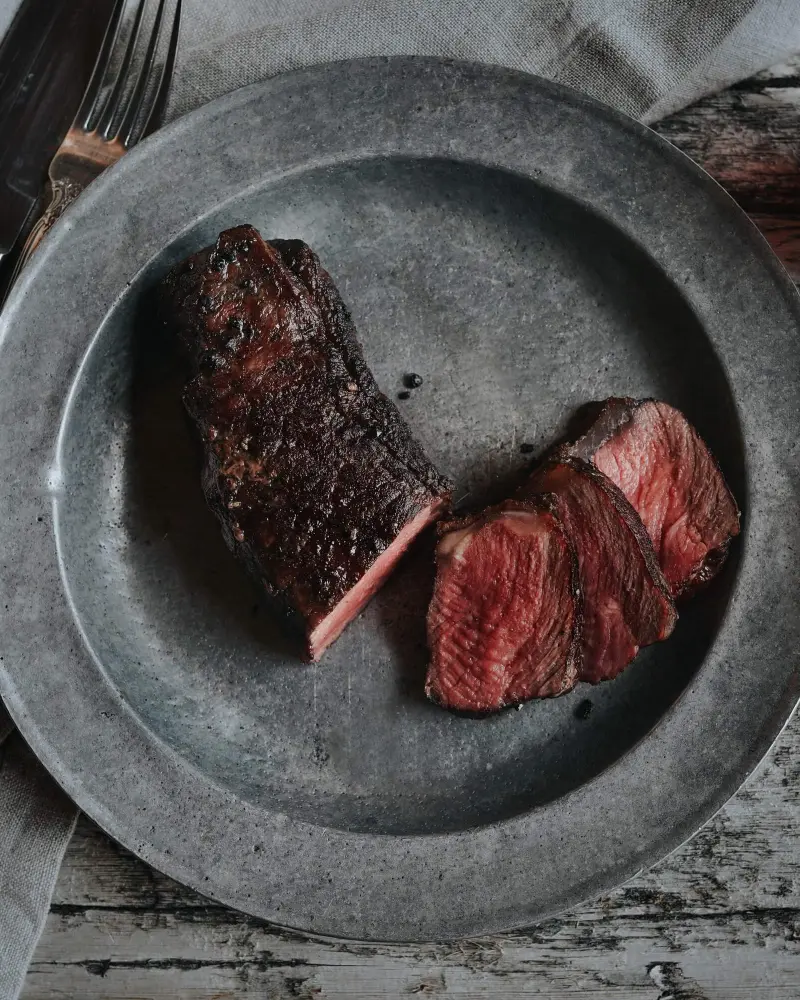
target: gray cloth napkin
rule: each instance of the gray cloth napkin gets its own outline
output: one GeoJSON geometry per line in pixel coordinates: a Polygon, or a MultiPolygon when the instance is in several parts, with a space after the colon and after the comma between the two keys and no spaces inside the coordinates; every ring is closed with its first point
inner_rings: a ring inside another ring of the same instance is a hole
{"type": "Polygon", "coordinates": [[[216,0],[189,0],[179,63],[179,75],[169,110],[173,118],[244,83],[316,63],[355,57],[396,54],[434,55],[499,64],[537,74],[571,85],[646,121],[652,121],[696,99],[776,63],[800,49],[799,0],[459,0],[240,0],[229,4],[216,0]]]}
{"type": "MultiPolygon", "coordinates": [[[[371,55],[424,54],[493,63],[535,73],[578,88],[645,121],[654,121],[702,96],[774,64],[800,50],[800,0],[483,0],[225,0],[184,0],[184,28],[169,112],[172,119],[234,88],[268,76],[320,62],[371,55]]],[[[0,709],[0,776],[0,1000],[16,998],[46,916],[61,860],[74,827],[77,811],[33,758],[0,709]]],[[[0,30],[4,29],[18,0],[0,0],[0,30]]]]}
{"type": "Polygon", "coordinates": [[[0,705],[0,866],[0,999],[11,1000],[17,997],[22,986],[29,962],[45,922],[61,862],[74,829],[78,814],[76,807],[56,785],[13,728],[10,719],[0,705]]]}

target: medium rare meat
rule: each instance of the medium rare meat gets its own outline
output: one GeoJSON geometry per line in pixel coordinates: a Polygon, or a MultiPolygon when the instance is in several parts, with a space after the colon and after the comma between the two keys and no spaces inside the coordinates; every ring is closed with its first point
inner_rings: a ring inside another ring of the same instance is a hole
{"type": "Polygon", "coordinates": [[[696,431],[679,410],[665,403],[650,399],[612,398],[602,403],[591,427],[568,448],[569,453],[591,462],[621,489],[638,513],[651,539],[665,577],[674,597],[689,593],[713,577],[724,562],[731,539],[739,533],[739,509],[714,458],[696,431]]]}
{"type": "Polygon", "coordinates": [[[250,568],[287,618],[303,629],[308,657],[317,659],[383,583],[408,545],[448,504],[450,487],[426,458],[393,405],[379,391],[365,363],[350,318],[330,278],[310,249],[298,240],[266,243],[252,226],[242,226],[222,233],[215,245],[189,258],[168,274],[163,287],[166,310],[192,360],[193,372],[183,397],[205,446],[204,492],[230,547],[250,568]]]}
{"type": "Polygon", "coordinates": [[[581,679],[594,683],[615,677],[636,655],[640,647],[667,638],[673,629],[676,618],[675,609],[649,539],[638,516],[620,490],[592,465],[572,456],[548,462],[534,472],[523,490],[525,497],[545,493],[552,495],[560,518],[577,551],[580,583],[584,604],[583,657],[579,673],[581,679]]]}
{"type": "Polygon", "coordinates": [[[534,698],[560,694],[574,685],[580,660],[581,606],[576,553],[554,506],[544,498],[529,502],[509,500],[478,515],[439,525],[440,539],[437,550],[437,580],[428,615],[428,631],[431,656],[425,691],[434,702],[458,711],[481,714],[534,698]]]}

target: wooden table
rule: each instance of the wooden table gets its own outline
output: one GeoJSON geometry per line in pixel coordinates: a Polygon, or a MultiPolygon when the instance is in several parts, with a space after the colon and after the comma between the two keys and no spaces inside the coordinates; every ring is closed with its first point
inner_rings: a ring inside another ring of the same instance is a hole
{"type": "MultiPolygon", "coordinates": [[[[317,944],[212,903],[154,871],[112,843],[89,821],[83,818],[68,851],[45,930],[27,979],[24,1000],[176,998],[280,998],[370,1000],[408,996],[499,1000],[533,996],[577,1000],[798,1000],[800,993],[800,717],[789,724],[770,755],[735,798],[691,842],[620,889],[524,933],[442,945],[317,944]]],[[[798,281],[800,270],[800,59],[703,101],[657,126],[662,134],[705,166],[753,217],[798,281]]]]}

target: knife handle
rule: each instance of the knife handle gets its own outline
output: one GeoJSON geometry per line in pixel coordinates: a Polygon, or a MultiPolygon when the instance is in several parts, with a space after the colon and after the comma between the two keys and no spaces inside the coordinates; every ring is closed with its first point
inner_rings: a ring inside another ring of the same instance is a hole
{"type": "Polygon", "coordinates": [[[71,178],[59,178],[48,182],[49,201],[44,211],[34,225],[21,249],[12,274],[9,287],[13,286],[20,274],[46,234],[82,191],[85,187],[71,178]]]}

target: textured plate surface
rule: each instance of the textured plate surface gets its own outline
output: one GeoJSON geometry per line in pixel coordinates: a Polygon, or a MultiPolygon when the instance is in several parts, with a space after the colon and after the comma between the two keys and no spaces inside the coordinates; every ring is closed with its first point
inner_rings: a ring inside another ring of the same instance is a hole
{"type": "Polygon", "coordinates": [[[160,869],[224,902],[288,926],[343,937],[410,940],[483,933],[520,926],[613,884],[677,845],[724,802],[763,754],[794,705],[799,642],[797,544],[798,297],[765,243],[721,189],[677,151],[641,126],[575,94],[523,75],[481,67],[405,58],[326,66],[247,88],[200,110],[141,145],[98,181],[53,232],[16,289],[0,321],[1,604],[5,606],[0,691],[34,751],[80,805],[112,835],[160,869]],[[424,701],[424,613],[431,587],[431,542],[423,539],[382,593],[316,667],[303,666],[273,627],[252,584],[228,554],[199,491],[199,455],[180,403],[181,366],[153,314],[153,289],[169,265],[241,221],[254,223],[268,237],[302,237],[317,250],[352,309],[369,363],[385,392],[394,395],[409,370],[425,377],[401,411],[468,505],[504,495],[529,461],[519,446],[549,444],[581,403],[612,394],[657,395],[684,409],[716,452],[744,512],[743,533],[723,574],[683,612],[676,633],[614,682],[478,722],[451,716],[424,701]],[[574,711],[585,697],[594,703],[588,720],[574,711]]]}

